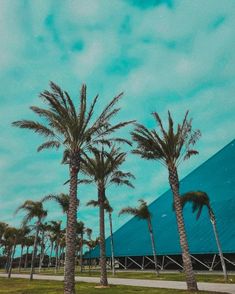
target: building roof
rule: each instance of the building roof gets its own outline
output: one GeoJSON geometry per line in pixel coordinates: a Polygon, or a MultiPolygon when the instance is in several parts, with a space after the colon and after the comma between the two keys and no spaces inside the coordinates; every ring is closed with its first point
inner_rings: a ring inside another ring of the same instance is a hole
{"type": "MultiPolygon", "coordinates": [[[[180,189],[181,193],[198,190],[205,191],[209,195],[211,202],[217,221],[218,230],[223,252],[226,253],[235,253],[235,139],[180,181],[180,189]]],[[[169,190],[162,195],[150,204],[149,208],[152,215],[152,220],[157,254],[162,255],[176,255],[181,254],[177,229],[175,213],[172,208],[172,204],[173,200],[171,190],[169,190]]],[[[151,243],[146,221],[133,217],[114,233],[114,246],[115,256],[141,256],[152,255],[151,243]]],[[[208,217],[208,210],[204,208],[198,222],[196,219],[196,215],[192,213],[192,208],[189,203],[184,210],[184,216],[190,251],[193,254],[206,254],[218,252],[216,245],[212,227],[208,217]]],[[[99,247],[96,247],[91,253],[91,257],[99,257],[99,247]]],[[[106,241],[106,246],[107,256],[110,256],[110,237],[106,241]]]]}

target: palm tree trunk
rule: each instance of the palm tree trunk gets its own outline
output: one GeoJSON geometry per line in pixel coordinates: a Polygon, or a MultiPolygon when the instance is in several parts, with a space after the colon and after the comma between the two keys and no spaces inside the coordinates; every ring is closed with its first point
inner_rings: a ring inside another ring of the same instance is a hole
{"type": "Polygon", "coordinates": [[[36,225],[36,229],[34,241],[32,256],[31,263],[30,278],[31,281],[33,279],[34,269],[34,263],[36,255],[37,247],[37,242],[38,238],[39,230],[40,221],[38,221],[36,225]]]}
{"type": "Polygon", "coordinates": [[[152,225],[150,217],[147,221],[148,223],[148,225],[150,236],[152,248],[154,260],[155,270],[157,275],[159,276],[159,271],[157,265],[157,256],[155,246],[155,242],[154,238],[152,225]]]}
{"type": "Polygon", "coordinates": [[[61,262],[62,248],[63,247],[59,246],[59,250],[58,263],[58,269],[60,269],[61,262]]]}
{"type": "Polygon", "coordinates": [[[11,276],[12,270],[12,266],[15,253],[16,245],[16,239],[13,246],[13,249],[10,261],[8,272],[8,278],[12,277],[11,276]]]}
{"type": "Polygon", "coordinates": [[[48,269],[51,265],[51,261],[52,255],[54,244],[53,240],[52,242],[51,240],[51,246],[49,259],[48,264],[48,269]]]}
{"type": "Polygon", "coordinates": [[[81,237],[80,252],[80,271],[82,274],[83,268],[83,233],[81,233],[81,237]]]}
{"type": "Polygon", "coordinates": [[[182,256],[185,274],[186,275],[186,279],[187,287],[189,291],[198,291],[197,283],[195,277],[192,265],[191,256],[190,258],[188,243],[185,228],[182,210],[181,199],[180,201],[179,190],[179,182],[178,175],[176,167],[168,167],[169,175],[169,181],[171,188],[173,194],[174,204],[176,215],[178,230],[180,239],[180,243],[182,252],[182,256]]]}
{"type": "Polygon", "coordinates": [[[104,212],[104,204],[105,194],[105,190],[103,187],[99,187],[98,191],[99,211],[100,231],[100,261],[101,271],[100,284],[103,286],[108,286],[107,274],[106,263],[106,259],[105,240],[105,231],[104,212]]]}
{"type": "Polygon", "coordinates": [[[23,253],[24,246],[21,246],[21,251],[19,263],[18,270],[19,273],[21,270],[22,257],[23,253]]]}
{"type": "Polygon", "coordinates": [[[76,242],[76,235],[77,213],[77,186],[78,182],[77,180],[79,168],[78,165],[78,158],[74,157],[70,159],[70,194],[69,209],[67,215],[67,219],[66,242],[66,257],[65,264],[64,287],[64,294],[75,294],[75,264],[76,242]]]}
{"type": "Polygon", "coordinates": [[[39,261],[39,273],[41,272],[42,264],[43,264],[44,254],[44,237],[45,233],[44,229],[42,229],[42,233],[41,246],[41,251],[39,261]]]}
{"type": "Polygon", "coordinates": [[[55,273],[57,273],[58,265],[58,254],[59,246],[57,242],[56,246],[56,250],[55,255],[56,258],[55,263],[55,273]]]}
{"type": "Polygon", "coordinates": [[[111,250],[112,266],[112,274],[115,275],[115,265],[114,250],[113,232],[112,227],[112,215],[110,211],[109,213],[109,218],[110,230],[110,234],[111,250]]]}
{"type": "Polygon", "coordinates": [[[8,273],[10,261],[12,250],[12,248],[10,248],[7,250],[7,254],[5,268],[6,273],[8,273]]]}
{"type": "Polygon", "coordinates": [[[91,274],[91,249],[89,246],[89,277],[91,274]]]}
{"type": "Polygon", "coordinates": [[[213,209],[209,209],[210,220],[212,224],[213,230],[215,236],[216,242],[218,249],[219,254],[221,262],[221,265],[223,270],[224,278],[225,282],[229,281],[228,280],[227,270],[226,267],[223,255],[221,244],[219,238],[218,232],[217,229],[215,216],[212,210],[213,209]]]}
{"type": "Polygon", "coordinates": [[[25,259],[24,266],[25,269],[27,266],[28,258],[28,254],[29,246],[27,246],[25,259]]]}

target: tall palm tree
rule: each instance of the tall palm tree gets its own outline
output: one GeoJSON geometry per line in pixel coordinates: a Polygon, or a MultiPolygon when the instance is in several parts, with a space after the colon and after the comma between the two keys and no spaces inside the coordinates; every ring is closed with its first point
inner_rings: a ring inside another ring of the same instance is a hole
{"type": "Polygon", "coordinates": [[[126,158],[126,153],[121,152],[119,148],[112,147],[110,151],[107,151],[94,149],[91,157],[86,156],[86,161],[81,164],[81,169],[84,174],[90,178],[87,182],[95,183],[98,191],[99,214],[100,236],[100,259],[101,273],[100,282],[103,287],[108,285],[107,277],[105,245],[105,228],[104,215],[106,195],[106,190],[109,186],[113,184],[120,185],[127,185],[133,187],[129,179],[135,177],[130,173],[125,173],[118,169],[124,162],[126,158]]]}
{"type": "Polygon", "coordinates": [[[122,122],[112,125],[110,121],[121,109],[116,107],[117,102],[121,99],[122,93],[113,98],[110,103],[106,106],[98,117],[93,120],[94,116],[94,109],[99,95],[95,97],[89,109],[87,109],[87,104],[86,85],[82,85],[79,102],[79,108],[75,105],[67,92],[62,90],[59,86],[51,82],[50,84],[51,90],[40,93],[40,97],[46,105],[46,108],[32,106],[31,110],[39,116],[43,118],[42,122],[28,120],[24,120],[13,122],[13,126],[31,130],[47,138],[46,142],[38,147],[38,151],[50,148],[54,148],[58,149],[62,144],[64,151],[63,163],[69,164],[70,182],[70,197],[67,221],[66,254],[65,270],[64,289],[65,294],[75,294],[75,261],[76,239],[77,203],[77,195],[78,175],[80,170],[80,166],[86,152],[100,142],[107,144],[111,142],[127,142],[123,138],[110,137],[115,131],[131,123],[132,121],[126,122],[122,122]]]}
{"type": "Polygon", "coordinates": [[[225,263],[223,255],[222,249],[216,224],[216,218],[210,202],[210,199],[207,193],[202,191],[191,191],[182,195],[181,198],[182,207],[183,207],[188,203],[192,203],[192,207],[193,213],[197,211],[196,219],[198,220],[201,214],[203,207],[206,207],[208,211],[209,218],[212,225],[215,238],[220,258],[224,276],[224,278],[226,282],[228,281],[228,277],[225,263]]]}
{"type": "Polygon", "coordinates": [[[150,236],[152,249],[154,260],[155,270],[158,276],[159,274],[159,273],[157,265],[157,258],[155,242],[153,231],[151,215],[150,211],[149,211],[147,203],[142,199],[139,199],[140,204],[139,207],[135,207],[135,208],[129,206],[122,209],[121,210],[119,213],[119,215],[124,214],[130,214],[137,217],[139,219],[147,220],[146,221],[148,225],[148,228],[150,236]]]}
{"type": "Polygon", "coordinates": [[[43,209],[43,205],[41,201],[36,201],[26,200],[22,205],[17,208],[16,213],[22,210],[26,213],[25,214],[22,224],[25,225],[31,221],[35,218],[37,219],[35,227],[35,233],[33,249],[31,264],[30,279],[31,280],[33,279],[34,267],[34,265],[36,254],[38,239],[39,232],[42,221],[47,215],[47,211],[43,209]]]}
{"type": "Polygon", "coordinates": [[[192,131],[192,120],[188,118],[188,113],[187,111],[181,125],[179,123],[175,131],[173,120],[169,111],[168,114],[168,128],[164,128],[163,124],[159,115],[154,111],[153,116],[158,125],[159,129],[150,130],[142,124],[136,124],[135,129],[131,134],[133,139],[137,144],[137,148],[132,152],[143,158],[149,160],[155,160],[160,162],[168,169],[169,181],[173,196],[173,200],[175,208],[178,230],[180,239],[180,243],[182,251],[182,255],[188,290],[197,290],[197,284],[193,270],[191,258],[189,252],[188,244],[183,217],[179,191],[178,165],[184,160],[188,159],[193,155],[198,154],[198,152],[192,148],[200,136],[200,130],[192,131]]]}
{"type": "MultiPolygon", "coordinates": [[[[114,248],[113,231],[112,221],[112,217],[113,209],[110,204],[108,200],[106,199],[104,203],[104,208],[105,210],[108,214],[109,219],[110,235],[110,245],[111,249],[112,267],[112,274],[115,275],[115,265],[114,248]]],[[[99,202],[95,200],[91,200],[87,202],[87,206],[99,207],[99,202]]],[[[91,244],[93,244],[92,242],[91,244]]],[[[90,250],[89,251],[90,253],[90,250]]]]}

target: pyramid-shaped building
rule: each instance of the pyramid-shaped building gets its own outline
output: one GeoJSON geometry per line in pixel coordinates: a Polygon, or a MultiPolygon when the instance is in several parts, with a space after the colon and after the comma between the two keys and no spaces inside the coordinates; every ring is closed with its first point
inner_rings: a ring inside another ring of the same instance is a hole
{"type": "MultiPolygon", "coordinates": [[[[216,216],[219,235],[222,247],[228,267],[235,269],[235,139],[180,181],[180,192],[183,193],[188,191],[199,190],[207,192],[211,200],[211,204],[216,216]]],[[[176,217],[172,207],[172,192],[168,190],[149,205],[149,209],[152,215],[152,220],[157,254],[162,268],[176,266],[182,267],[181,252],[176,222],[176,217]]],[[[151,244],[146,221],[133,217],[114,233],[114,247],[116,262],[121,266],[125,268],[131,267],[144,268],[152,265],[152,253],[151,244]]],[[[191,205],[187,205],[184,210],[184,216],[190,251],[192,255],[194,266],[207,268],[208,269],[219,268],[219,262],[218,251],[213,233],[212,227],[208,217],[208,211],[204,208],[198,221],[193,213],[191,205]]],[[[91,258],[99,258],[99,247],[96,247],[91,253],[91,258]]],[[[107,257],[111,256],[110,243],[110,237],[106,241],[106,247],[107,257]]]]}

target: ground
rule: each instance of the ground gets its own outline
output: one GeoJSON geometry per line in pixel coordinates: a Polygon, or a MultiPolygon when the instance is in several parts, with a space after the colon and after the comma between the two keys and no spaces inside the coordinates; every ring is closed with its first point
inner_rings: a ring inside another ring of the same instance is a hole
{"type": "MultiPolygon", "coordinates": [[[[56,294],[63,293],[63,282],[47,281],[31,281],[23,279],[14,279],[0,278],[0,293],[5,294],[3,293],[12,294],[56,294]]],[[[108,294],[135,294],[133,293],[144,294],[146,293],[151,294],[184,294],[189,293],[186,291],[178,290],[143,288],[145,287],[121,286],[112,286],[108,289],[96,289],[95,284],[85,283],[77,283],[76,286],[77,293],[95,294],[97,293],[104,294],[104,292],[108,294]]],[[[211,294],[215,292],[195,292],[198,293],[211,294]]],[[[191,291],[190,294],[196,293],[191,291]]]]}
{"type": "MultiPolygon", "coordinates": [[[[114,277],[110,271],[108,274],[109,277],[119,278],[140,279],[160,280],[179,281],[185,281],[185,277],[183,273],[174,273],[164,272],[160,273],[159,277],[158,278],[154,272],[143,271],[145,272],[137,271],[120,271],[116,273],[114,277]]],[[[204,282],[223,283],[224,279],[222,274],[216,274],[208,273],[208,272],[204,274],[196,274],[197,281],[200,282],[204,282]]],[[[85,276],[98,277],[100,276],[100,272],[96,270],[92,270],[90,273],[88,269],[87,269],[82,273],[81,273],[79,268],[77,268],[76,271],[76,275],[79,276],[85,276]]],[[[55,272],[53,268],[49,269],[45,268],[41,270],[41,274],[50,275],[51,275],[55,274],[55,272]]],[[[230,275],[229,278],[229,283],[235,283],[235,275],[230,275]]],[[[59,269],[55,275],[62,275],[64,274],[63,269],[59,269]]],[[[29,270],[25,270],[23,269],[22,268],[21,273],[29,273],[29,270]]],[[[18,269],[13,269],[13,273],[18,273],[18,269]]],[[[36,268],[35,273],[39,274],[38,269],[37,270],[36,268]]],[[[0,272],[4,272],[4,270],[0,270],[0,272]]]]}

